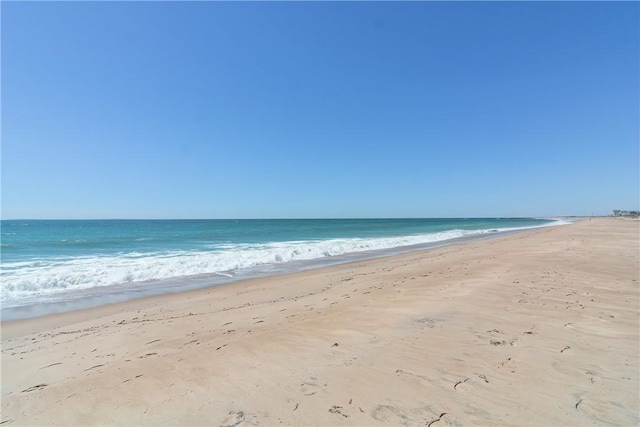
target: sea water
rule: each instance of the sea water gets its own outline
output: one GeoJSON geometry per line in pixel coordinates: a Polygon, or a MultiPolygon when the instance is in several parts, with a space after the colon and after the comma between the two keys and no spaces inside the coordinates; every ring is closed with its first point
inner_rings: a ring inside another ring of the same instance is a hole
{"type": "MultiPolygon", "coordinates": [[[[71,309],[68,302],[80,299],[95,301],[91,305],[143,296],[184,290],[251,277],[294,271],[315,266],[377,256],[449,241],[467,236],[477,236],[566,223],[560,220],[527,218],[479,219],[323,219],[257,220],[1,220],[1,298],[3,318],[29,316],[17,314],[20,307],[49,307],[49,312],[64,307],[71,309]]],[[[23,309],[22,313],[41,312],[23,309]]]]}

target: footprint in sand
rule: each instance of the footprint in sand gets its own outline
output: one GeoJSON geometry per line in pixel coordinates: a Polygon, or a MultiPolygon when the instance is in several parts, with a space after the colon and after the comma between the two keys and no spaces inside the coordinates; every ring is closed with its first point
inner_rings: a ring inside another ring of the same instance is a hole
{"type": "Polygon", "coordinates": [[[500,363],[499,367],[502,368],[508,369],[509,370],[513,373],[515,373],[516,365],[515,361],[510,357],[500,363]]]}
{"type": "Polygon", "coordinates": [[[402,425],[406,426],[419,425],[429,425],[434,424],[442,418],[447,413],[436,413],[427,405],[406,410],[406,411],[390,405],[379,405],[372,411],[371,416],[375,419],[390,425],[402,425]]]}
{"type": "Polygon", "coordinates": [[[317,383],[317,378],[315,377],[310,377],[310,380],[305,382],[301,384],[300,389],[303,395],[308,396],[312,396],[316,394],[317,394],[320,389],[320,387],[317,383]]]}
{"type": "Polygon", "coordinates": [[[455,391],[466,391],[467,389],[467,388],[466,384],[469,379],[470,378],[466,378],[463,380],[457,381],[454,385],[454,387],[453,387],[455,391]]]}
{"type": "Polygon", "coordinates": [[[591,418],[595,423],[602,425],[625,424],[623,423],[614,423],[606,420],[613,420],[617,418],[621,408],[604,398],[594,395],[588,394],[579,398],[574,405],[576,411],[580,412],[584,416],[591,418]]]}
{"type": "Polygon", "coordinates": [[[586,371],[585,373],[588,377],[588,381],[592,384],[600,383],[602,381],[601,380],[600,376],[596,373],[592,371],[586,371]]]}
{"type": "Polygon", "coordinates": [[[434,424],[440,421],[447,413],[446,412],[442,412],[438,417],[427,421],[426,425],[428,426],[426,427],[430,427],[434,424]]]}
{"type": "Polygon", "coordinates": [[[351,415],[346,414],[341,406],[334,405],[328,410],[331,414],[332,413],[340,415],[345,418],[347,418],[351,415]]]}
{"type": "Polygon", "coordinates": [[[441,321],[438,319],[427,317],[423,317],[425,318],[414,319],[413,321],[418,327],[423,328],[435,328],[437,323],[441,321]]]}
{"type": "Polygon", "coordinates": [[[395,425],[407,425],[411,421],[405,412],[395,407],[388,405],[378,405],[373,411],[371,415],[375,420],[381,421],[388,424],[395,425]]]}
{"type": "Polygon", "coordinates": [[[245,416],[243,411],[230,411],[225,420],[221,423],[221,427],[234,427],[238,425],[244,421],[245,420],[245,416]]]}

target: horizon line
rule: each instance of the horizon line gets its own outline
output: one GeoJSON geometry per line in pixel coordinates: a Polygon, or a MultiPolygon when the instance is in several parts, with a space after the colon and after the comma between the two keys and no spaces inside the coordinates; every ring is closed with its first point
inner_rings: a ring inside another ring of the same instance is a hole
{"type": "Polygon", "coordinates": [[[416,216],[400,217],[266,217],[262,218],[258,217],[226,218],[133,218],[121,217],[99,218],[1,218],[0,221],[191,221],[215,220],[228,221],[253,220],[346,220],[350,219],[357,220],[388,219],[520,219],[524,218],[531,219],[573,218],[590,217],[604,217],[611,216],[611,214],[594,214],[588,215],[542,215],[520,216],[431,216],[420,217],[416,216]]]}

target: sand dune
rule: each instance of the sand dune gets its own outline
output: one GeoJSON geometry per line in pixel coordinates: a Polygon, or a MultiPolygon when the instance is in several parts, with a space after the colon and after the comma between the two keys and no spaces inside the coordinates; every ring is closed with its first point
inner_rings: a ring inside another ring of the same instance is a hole
{"type": "Polygon", "coordinates": [[[616,219],[594,219],[487,240],[280,276],[252,280],[203,290],[138,300],[88,310],[2,324],[2,425],[430,425],[639,425],[639,265],[639,221],[616,219]]]}

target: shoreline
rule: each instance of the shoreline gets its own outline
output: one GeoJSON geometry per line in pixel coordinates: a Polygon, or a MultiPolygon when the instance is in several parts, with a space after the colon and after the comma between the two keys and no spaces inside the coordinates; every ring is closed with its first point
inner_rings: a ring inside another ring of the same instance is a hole
{"type": "Polygon", "coordinates": [[[558,227],[547,227],[484,240],[245,281],[59,314],[2,323],[2,421],[12,425],[276,425],[381,425],[386,424],[497,425],[638,425],[639,354],[638,222],[601,218],[558,227]]]}
{"type": "MultiPolygon", "coordinates": [[[[395,256],[406,253],[432,250],[442,247],[495,238],[542,228],[570,225],[572,222],[558,224],[552,223],[545,225],[517,229],[474,234],[450,239],[391,248],[347,253],[330,257],[263,265],[245,269],[235,276],[215,273],[193,276],[185,276],[153,281],[121,284],[62,292],[62,299],[58,301],[36,302],[6,307],[0,305],[0,323],[64,313],[100,307],[101,306],[158,296],[175,294],[231,284],[253,279],[284,275],[356,262],[395,256]]],[[[568,221],[556,217],[554,221],[568,221]]],[[[580,220],[572,218],[573,223],[580,220]]]]}
{"type": "MultiPolygon", "coordinates": [[[[199,286],[191,289],[184,289],[154,293],[137,297],[127,296],[123,299],[112,302],[101,302],[94,305],[81,302],[76,305],[73,301],[61,303],[70,304],[72,308],[58,310],[30,316],[12,318],[4,320],[4,314],[0,323],[0,328],[6,327],[14,334],[13,330],[34,332],[55,325],[59,327],[80,321],[92,319],[97,315],[104,316],[155,305],[170,304],[174,298],[191,298],[191,295],[199,296],[202,291],[208,294],[220,288],[220,292],[232,291],[236,285],[243,288],[251,287],[254,283],[261,284],[263,280],[277,281],[281,278],[287,280],[298,280],[289,276],[303,275],[308,272],[316,272],[320,274],[325,269],[331,272],[335,268],[343,267],[348,270],[362,262],[382,261],[387,259],[414,253],[424,253],[438,249],[484,241],[537,230],[548,227],[508,231],[497,233],[462,237],[438,242],[377,251],[368,257],[358,258],[359,253],[355,254],[355,259],[338,260],[333,261],[317,260],[319,265],[314,266],[312,262],[307,262],[310,266],[296,270],[279,273],[236,278],[222,281],[218,283],[199,286]],[[396,253],[388,253],[392,251],[399,251],[396,253]]],[[[30,310],[31,306],[8,307],[8,310],[30,310]]],[[[56,306],[59,302],[50,304],[56,306]]]]}

